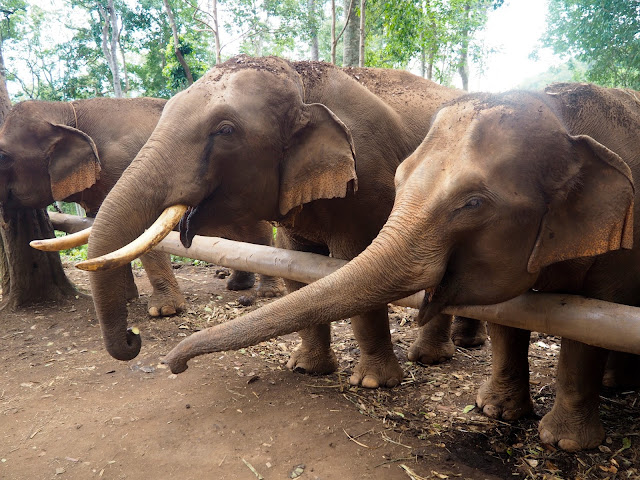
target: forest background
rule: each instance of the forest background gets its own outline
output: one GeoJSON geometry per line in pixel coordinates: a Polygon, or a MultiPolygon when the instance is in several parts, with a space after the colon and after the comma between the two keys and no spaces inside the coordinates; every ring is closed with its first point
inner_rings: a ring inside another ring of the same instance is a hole
{"type": "MultiPolygon", "coordinates": [[[[5,55],[6,76],[13,102],[26,99],[68,100],[98,96],[153,96],[167,98],[184,88],[212,66],[240,52],[253,56],[276,55],[294,59],[325,60],[339,65],[366,66],[407,69],[440,83],[469,89],[469,72],[482,73],[488,59],[497,52],[485,44],[485,31],[490,13],[521,0],[464,0],[142,0],[137,2],[130,0],[0,0],[2,51],[5,55]]],[[[531,54],[532,62],[540,49],[552,50],[563,61],[521,87],[537,87],[552,81],[592,81],[604,85],[640,89],[640,5],[637,0],[549,0],[547,4],[546,31],[531,54]]],[[[518,40],[505,38],[505,43],[518,40]]]]}

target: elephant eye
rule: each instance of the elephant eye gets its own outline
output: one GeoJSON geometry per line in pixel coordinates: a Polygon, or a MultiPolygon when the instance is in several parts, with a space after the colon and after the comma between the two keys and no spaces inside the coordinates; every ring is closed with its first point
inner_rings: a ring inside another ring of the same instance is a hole
{"type": "Polygon", "coordinates": [[[482,199],[475,197],[473,197],[467,201],[464,207],[465,208],[476,208],[482,205],[482,199]]]}
{"type": "Polygon", "coordinates": [[[0,152],[0,168],[9,166],[10,160],[11,160],[9,156],[2,152],[0,152]]]}
{"type": "Polygon", "coordinates": [[[226,136],[231,135],[234,131],[234,130],[233,126],[229,125],[224,125],[216,132],[218,135],[222,135],[226,136]]]}

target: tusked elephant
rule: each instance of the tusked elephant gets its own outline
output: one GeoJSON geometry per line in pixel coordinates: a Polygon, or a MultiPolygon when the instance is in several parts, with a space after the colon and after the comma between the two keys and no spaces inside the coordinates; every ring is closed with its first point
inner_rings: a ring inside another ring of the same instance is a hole
{"type": "MultiPolygon", "coordinates": [[[[637,307],[640,296],[640,218],[633,177],[640,175],[640,93],[621,89],[607,89],[588,84],[554,84],[541,93],[517,91],[496,95],[474,94],[454,100],[439,110],[423,143],[398,168],[395,179],[397,193],[391,216],[374,241],[362,254],[335,273],[273,303],[229,323],[195,334],[181,342],[165,359],[174,373],[185,370],[189,358],[208,352],[238,348],[305,327],[326,323],[424,289],[428,292],[419,313],[419,323],[429,322],[447,306],[491,304],[509,300],[531,289],[581,295],[637,307]]],[[[608,351],[563,338],[560,354],[554,408],[541,419],[539,430],[542,441],[570,451],[595,447],[604,439],[604,430],[598,415],[599,393],[608,351]]],[[[527,355],[530,331],[490,324],[493,360],[492,375],[477,394],[477,405],[490,416],[510,420],[532,412],[527,355]]]]}
{"type": "MultiPolygon", "coordinates": [[[[462,93],[405,72],[380,69],[341,69],[322,62],[290,62],[276,57],[254,58],[239,56],[213,68],[189,88],[171,99],[151,137],[106,199],[95,221],[89,245],[91,259],[112,252],[137,238],[167,207],[182,204],[192,208],[181,224],[181,238],[186,247],[200,229],[260,220],[278,221],[280,244],[292,249],[325,254],[351,260],[369,245],[388,217],[395,196],[393,180],[397,166],[421,143],[438,106],[462,93]],[[134,211],[129,207],[134,200],[140,205],[134,211]]],[[[392,386],[400,382],[404,374],[392,350],[386,307],[378,306],[352,318],[352,324],[362,355],[349,382],[367,387],[392,386]]],[[[113,357],[125,360],[136,357],[142,344],[139,335],[127,329],[127,309],[121,297],[123,272],[117,270],[93,272],[90,277],[97,314],[102,326],[107,349],[113,357]]],[[[331,347],[329,325],[322,325],[301,331],[302,343],[288,361],[289,368],[310,373],[327,373],[337,369],[337,361],[331,347]]],[[[411,357],[429,362],[452,356],[454,348],[450,338],[450,319],[446,316],[436,335],[424,334],[412,348],[411,357]]],[[[293,282],[286,282],[290,291],[302,286],[293,282]]],[[[97,266],[103,261],[97,259],[89,264],[97,266]]]]}
{"type": "MultiPolygon", "coordinates": [[[[162,113],[166,100],[151,98],[125,99],[96,98],[67,102],[24,101],[13,106],[0,130],[0,202],[11,208],[44,208],[57,199],[78,203],[92,216],[96,214],[103,200],[149,137],[162,113]]],[[[184,307],[185,299],[180,291],[167,254],[151,252],[141,258],[153,289],[148,305],[149,314],[153,316],[174,314],[184,307]]],[[[273,228],[265,221],[239,232],[209,232],[255,243],[270,245],[273,228]]],[[[244,289],[253,287],[254,274],[249,272],[234,272],[227,283],[230,289],[244,289]]],[[[269,296],[280,294],[279,279],[262,278],[260,293],[269,296]]],[[[128,267],[125,299],[137,298],[137,290],[128,267]]]]}

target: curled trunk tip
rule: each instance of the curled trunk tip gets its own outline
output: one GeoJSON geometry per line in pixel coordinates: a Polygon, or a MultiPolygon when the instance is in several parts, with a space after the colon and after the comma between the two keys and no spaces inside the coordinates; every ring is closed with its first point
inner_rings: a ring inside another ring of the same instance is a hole
{"type": "Polygon", "coordinates": [[[115,359],[123,361],[128,361],[134,359],[139,353],[141,349],[141,337],[136,329],[128,328],[126,331],[126,338],[125,342],[112,343],[106,340],[106,348],[109,354],[115,359]]]}

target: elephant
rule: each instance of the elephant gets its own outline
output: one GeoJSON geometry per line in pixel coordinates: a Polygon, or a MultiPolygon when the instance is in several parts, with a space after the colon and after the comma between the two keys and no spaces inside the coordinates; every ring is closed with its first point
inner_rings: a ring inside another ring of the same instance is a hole
{"type": "MultiPolygon", "coordinates": [[[[180,204],[191,208],[181,223],[181,239],[186,248],[201,229],[261,220],[278,222],[279,246],[351,260],[367,247],[384,224],[393,205],[395,168],[422,142],[437,106],[463,93],[403,71],[379,69],[341,69],[325,62],[289,61],[276,57],[252,58],[241,55],[216,66],[194,84],[170,100],[153,134],[107,197],[96,219],[89,244],[90,263],[100,268],[117,265],[99,258],[135,240],[166,208],[180,204]],[[128,206],[134,199],[141,205],[134,213],[128,206]]],[[[349,382],[371,388],[397,385],[404,375],[392,348],[386,308],[380,306],[350,319],[362,354],[349,382]]],[[[112,356],[123,361],[136,357],[141,347],[140,335],[127,329],[127,309],[121,297],[122,274],[116,269],[92,272],[90,278],[97,315],[102,326],[106,348],[112,356]]],[[[302,342],[289,359],[288,368],[308,373],[322,374],[334,371],[339,365],[330,344],[330,325],[322,325],[301,331],[302,342]]],[[[436,335],[426,334],[411,349],[416,359],[451,357],[450,316],[436,335]]],[[[288,281],[289,292],[303,285],[288,281]]]]}
{"type": "MultiPolygon", "coordinates": [[[[202,353],[239,348],[279,335],[342,318],[425,289],[426,296],[418,315],[419,323],[428,323],[447,307],[465,305],[486,305],[506,301],[530,290],[580,295],[637,307],[640,296],[640,216],[633,178],[640,174],[640,92],[604,88],[589,84],[552,84],[542,92],[514,91],[498,94],[470,94],[450,101],[436,115],[423,143],[399,167],[395,175],[396,197],[391,215],[377,237],[363,253],[333,274],[238,319],[197,333],[183,341],[164,358],[175,374],[185,370],[189,359],[202,353]]],[[[593,448],[602,442],[605,433],[598,414],[600,390],[608,351],[563,337],[557,370],[556,397],[552,410],[539,421],[540,440],[569,451],[593,448]]],[[[511,420],[532,412],[528,364],[529,331],[490,323],[493,361],[491,376],[478,392],[476,404],[487,416],[511,420]]]]}
{"type": "MultiPolygon", "coordinates": [[[[9,208],[44,208],[58,199],[80,204],[91,217],[95,215],[103,200],[149,137],[162,113],[166,100],[151,98],[125,99],[95,98],[68,102],[26,101],[16,104],[9,113],[0,131],[0,201],[9,208]]],[[[185,301],[173,273],[169,255],[151,252],[141,258],[153,288],[148,304],[148,311],[151,316],[172,315],[184,307],[185,301]]],[[[266,221],[239,232],[209,232],[255,243],[270,245],[273,229],[266,221]]],[[[234,272],[228,282],[228,288],[235,290],[252,288],[255,274],[248,272],[234,272]]],[[[280,294],[280,280],[262,276],[259,293],[268,296],[280,294]]],[[[126,299],[136,298],[138,293],[129,267],[127,274],[126,299]]]]}

